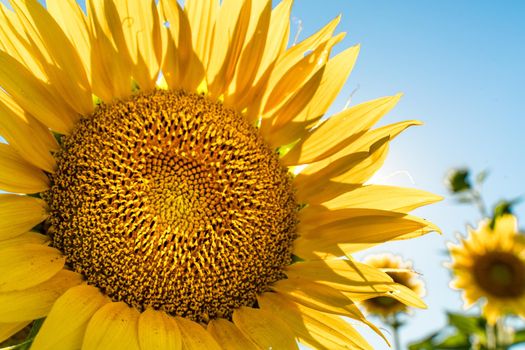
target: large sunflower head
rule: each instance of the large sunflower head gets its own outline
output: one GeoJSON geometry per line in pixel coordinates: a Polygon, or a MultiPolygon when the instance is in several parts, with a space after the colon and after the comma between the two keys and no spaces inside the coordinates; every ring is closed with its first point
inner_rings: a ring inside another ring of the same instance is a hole
{"type": "MultiPolygon", "coordinates": [[[[417,273],[413,270],[412,261],[405,260],[400,256],[389,254],[383,254],[379,255],[372,255],[367,257],[364,262],[369,265],[377,268],[384,272],[392,278],[394,282],[402,286],[401,288],[407,288],[420,297],[425,296],[425,289],[424,284],[417,273]]],[[[400,312],[409,312],[408,306],[394,298],[387,296],[379,296],[361,301],[361,306],[370,314],[374,314],[385,318],[396,314],[400,312]]]]}
{"type": "Polygon", "coordinates": [[[324,116],[350,73],[359,51],[357,45],[331,56],[332,49],[345,35],[334,33],[339,17],[308,38],[290,47],[288,39],[291,1],[286,0],[273,7],[271,1],[185,1],[184,8],[175,0],[87,0],[87,15],[74,0],[48,0],[46,9],[35,0],[12,0],[10,9],[0,3],[0,134],[8,143],[0,145],[0,189],[11,193],[0,195],[0,338],[4,338],[36,319],[46,317],[32,347],[36,349],[72,348],[95,349],[207,349],[296,348],[296,339],[315,348],[370,348],[354,328],[339,317],[344,316],[367,322],[353,302],[371,296],[392,295],[400,301],[415,306],[423,305],[417,294],[399,287],[386,272],[351,259],[350,253],[390,240],[412,238],[436,229],[427,221],[408,215],[411,210],[440,198],[422,191],[364,184],[384,161],[390,140],[417,121],[408,121],[373,129],[373,125],[397,103],[399,94],[360,104],[329,117],[324,116]]]}
{"type": "Polygon", "coordinates": [[[463,239],[456,245],[450,243],[449,248],[452,260],[449,265],[455,277],[451,284],[453,288],[462,290],[465,306],[469,307],[480,300],[483,301],[483,313],[489,323],[493,324],[502,316],[506,314],[514,314],[525,316],[525,241],[522,235],[518,233],[516,218],[510,214],[497,218],[492,228],[489,220],[481,222],[476,230],[470,229],[467,237],[463,239]]]}

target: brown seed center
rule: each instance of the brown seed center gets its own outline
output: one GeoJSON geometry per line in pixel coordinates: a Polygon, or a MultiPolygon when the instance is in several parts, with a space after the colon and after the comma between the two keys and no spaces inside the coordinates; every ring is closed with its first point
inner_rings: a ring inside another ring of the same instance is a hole
{"type": "Polygon", "coordinates": [[[511,298],[521,296],[525,291],[525,266],[522,260],[521,260],[512,253],[493,251],[482,256],[478,256],[473,267],[473,273],[477,282],[485,291],[491,295],[502,298],[511,298]]]}
{"type": "Polygon", "coordinates": [[[89,283],[97,286],[114,300],[123,301],[139,309],[149,306],[202,322],[219,317],[229,318],[236,307],[254,305],[257,294],[268,290],[270,284],[283,278],[282,268],[291,262],[292,242],[295,236],[297,206],[288,170],[280,164],[277,154],[266,145],[255,128],[248,124],[241,115],[201,96],[180,91],[155,91],[150,93],[137,95],[128,100],[98,108],[93,115],[82,119],[71,135],[63,138],[62,150],[56,154],[58,169],[52,177],[52,189],[44,195],[50,207],[49,232],[55,246],[65,254],[72,269],[83,274],[89,283]]]}

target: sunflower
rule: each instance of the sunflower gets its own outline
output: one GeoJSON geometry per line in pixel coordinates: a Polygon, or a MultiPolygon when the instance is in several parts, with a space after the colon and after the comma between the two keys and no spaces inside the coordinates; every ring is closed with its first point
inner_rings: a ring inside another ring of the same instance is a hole
{"type": "MultiPolygon", "coordinates": [[[[382,254],[380,255],[372,255],[367,257],[364,262],[368,265],[375,267],[386,273],[397,283],[409,289],[417,295],[421,297],[425,296],[425,289],[423,281],[419,278],[417,273],[413,269],[412,262],[403,260],[402,257],[390,254],[382,254]]],[[[394,315],[401,312],[409,312],[407,305],[389,296],[380,296],[361,301],[361,305],[368,313],[378,315],[384,318],[394,315]]]]}
{"type": "Polygon", "coordinates": [[[469,234],[467,238],[462,239],[458,245],[448,244],[452,260],[449,266],[455,277],[451,283],[451,287],[462,290],[465,307],[470,307],[481,299],[483,302],[482,311],[490,324],[495,324],[498,319],[507,314],[515,314],[525,317],[525,240],[518,232],[516,218],[510,214],[497,218],[492,228],[491,222],[487,220],[480,223],[477,230],[469,229],[469,234]]]}
{"type": "Polygon", "coordinates": [[[345,35],[334,34],[339,17],[297,45],[288,46],[291,0],[285,0],[272,8],[271,1],[186,1],[183,8],[176,0],[142,1],[87,0],[87,16],[74,0],[48,0],[46,9],[35,0],[11,0],[11,10],[0,4],[0,134],[8,143],[0,145],[0,188],[8,193],[0,195],[0,335],[4,339],[36,319],[46,318],[34,341],[32,349],[250,349],[255,348],[296,349],[296,340],[316,348],[370,348],[354,327],[339,316],[345,316],[368,323],[353,302],[371,296],[390,295],[409,305],[423,306],[417,295],[397,285],[386,273],[350,258],[353,252],[390,240],[412,238],[437,229],[431,223],[407,214],[412,209],[439,200],[437,196],[418,190],[363,184],[383,164],[390,140],[417,121],[408,121],[371,129],[399,100],[399,94],[360,104],[323,119],[350,73],[360,47],[351,47],[332,57],[331,50],[345,35]]]}

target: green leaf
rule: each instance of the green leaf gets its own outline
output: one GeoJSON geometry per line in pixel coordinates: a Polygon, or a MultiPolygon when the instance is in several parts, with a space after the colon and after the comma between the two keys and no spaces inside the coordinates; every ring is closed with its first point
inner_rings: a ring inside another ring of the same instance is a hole
{"type": "Polygon", "coordinates": [[[469,335],[461,332],[453,334],[446,338],[436,345],[436,349],[446,349],[467,350],[471,350],[471,344],[469,335]]]}
{"type": "Polygon", "coordinates": [[[433,343],[433,339],[438,335],[439,335],[439,332],[437,332],[418,342],[413,343],[408,346],[408,350],[432,350],[436,349],[433,343]]]}
{"type": "Polygon", "coordinates": [[[512,345],[515,345],[521,343],[525,343],[525,329],[521,329],[515,331],[514,337],[512,345]]]}
{"type": "Polygon", "coordinates": [[[14,345],[0,348],[0,350],[24,350],[29,349],[29,348],[32,343],[33,339],[28,339],[21,343],[14,345]]]}
{"type": "Polygon", "coordinates": [[[450,328],[446,328],[441,331],[433,334],[426,338],[421,341],[414,343],[410,344],[408,348],[410,350],[471,350],[471,344],[469,335],[462,333],[457,331],[452,334],[448,335],[445,334],[447,330],[450,330],[450,328]]]}
{"type": "Polygon", "coordinates": [[[456,313],[447,312],[448,323],[456,328],[461,333],[468,335],[472,334],[483,335],[485,331],[486,321],[482,317],[476,316],[468,316],[456,313]]]}
{"type": "Polygon", "coordinates": [[[489,173],[489,171],[487,169],[482,171],[476,175],[476,180],[475,180],[478,185],[479,185],[483,184],[487,177],[488,177],[489,173]]]}
{"type": "Polygon", "coordinates": [[[455,199],[456,202],[460,204],[469,204],[474,202],[473,198],[464,196],[466,197],[459,197],[455,199]]]}
{"type": "Polygon", "coordinates": [[[449,170],[445,178],[445,185],[451,193],[455,194],[471,190],[472,188],[469,177],[470,173],[469,169],[463,168],[459,168],[457,169],[453,169],[449,170]]]}
{"type": "Polygon", "coordinates": [[[41,327],[43,323],[45,318],[40,318],[42,319],[35,320],[32,324],[31,328],[26,338],[23,342],[5,347],[0,348],[0,350],[29,350],[33,341],[41,327]]]}

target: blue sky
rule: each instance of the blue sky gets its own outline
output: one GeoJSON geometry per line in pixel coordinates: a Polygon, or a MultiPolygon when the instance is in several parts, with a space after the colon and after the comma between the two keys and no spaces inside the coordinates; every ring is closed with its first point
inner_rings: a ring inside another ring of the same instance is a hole
{"type": "MultiPolygon", "coordinates": [[[[501,198],[512,198],[525,193],[524,139],[525,119],[521,104],[525,99],[525,44],[525,1],[453,0],[428,1],[354,0],[296,0],[293,10],[294,36],[300,20],[303,28],[299,38],[304,38],[339,14],[344,15],[338,30],[349,33],[336,52],[357,43],[361,43],[361,54],[355,69],[333,110],[341,109],[352,91],[358,88],[352,99],[356,103],[401,91],[406,94],[399,105],[382,123],[394,122],[406,119],[421,119],[426,125],[408,131],[393,142],[390,155],[384,167],[374,179],[378,182],[418,188],[446,195],[442,180],[447,169],[456,166],[468,166],[477,171],[488,169],[492,172],[483,191],[489,204],[501,198]]],[[[443,229],[443,235],[432,234],[413,241],[398,242],[382,246],[370,252],[390,251],[411,259],[427,283],[429,309],[416,312],[401,334],[403,342],[415,340],[444,325],[444,310],[459,311],[461,307],[459,295],[447,287],[450,277],[448,272],[442,265],[447,258],[444,253],[446,242],[453,240],[456,232],[464,232],[466,223],[474,224],[480,218],[474,209],[455,204],[450,198],[438,204],[418,210],[417,214],[433,221],[443,229]]],[[[365,333],[376,349],[387,349],[386,345],[370,332],[365,333]]],[[[517,207],[518,217],[525,218],[525,204],[517,207]]]]}

